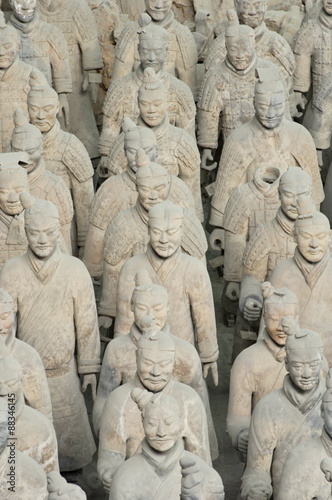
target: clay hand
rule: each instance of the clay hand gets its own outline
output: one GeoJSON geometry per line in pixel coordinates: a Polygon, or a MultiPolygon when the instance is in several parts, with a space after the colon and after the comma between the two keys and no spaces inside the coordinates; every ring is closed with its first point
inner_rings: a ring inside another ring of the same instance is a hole
{"type": "Polygon", "coordinates": [[[239,300],[240,292],[240,283],[234,282],[229,282],[227,285],[227,286],[225,294],[228,299],[235,302],[235,301],[239,300]]]}
{"type": "Polygon", "coordinates": [[[201,168],[205,170],[210,171],[214,170],[217,166],[217,162],[214,162],[212,165],[208,166],[206,164],[207,160],[212,161],[213,161],[212,149],[203,149],[202,153],[201,162],[201,168]]]}
{"type": "Polygon", "coordinates": [[[300,92],[295,92],[295,104],[300,110],[304,111],[306,104],[307,101],[304,95],[300,92]]]}
{"type": "Polygon", "coordinates": [[[241,430],[238,436],[238,449],[245,457],[247,454],[248,447],[249,433],[249,428],[246,428],[241,430]]]}
{"type": "Polygon", "coordinates": [[[109,470],[107,470],[102,474],[100,475],[103,485],[104,488],[107,493],[109,493],[112,479],[113,477],[113,471],[109,470]]]}
{"type": "Polygon", "coordinates": [[[319,167],[323,167],[323,154],[321,149],[317,149],[316,151],[317,155],[317,159],[319,167]]]}
{"type": "Polygon", "coordinates": [[[218,386],[219,379],[218,374],[218,368],[216,360],[215,362],[209,363],[204,363],[203,366],[203,374],[204,378],[207,378],[209,370],[210,368],[211,370],[211,372],[215,386],[218,386]]]}
{"type": "Polygon", "coordinates": [[[67,96],[68,95],[64,93],[60,93],[62,94],[59,94],[59,111],[58,115],[60,119],[64,115],[65,125],[67,128],[69,125],[69,106],[67,96]]]}
{"type": "Polygon", "coordinates": [[[181,500],[202,500],[203,496],[202,485],[204,477],[196,463],[191,457],[189,458],[185,456],[180,459],[181,472],[182,476],[181,487],[181,500]]]}
{"type": "Polygon", "coordinates": [[[271,498],[272,494],[272,489],[271,485],[263,481],[257,483],[257,484],[250,488],[249,494],[246,496],[247,500],[267,500],[271,498]]]}
{"type": "Polygon", "coordinates": [[[208,37],[210,33],[211,30],[208,23],[208,18],[210,17],[210,13],[208,11],[202,10],[198,10],[196,13],[195,18],[196,32],[199,33],[204,36],[208,37]]]}
{"type": "Polygon", "coordinates": [[[95,401],[96,397],[97,382],[95,374],[85,374],[83,376],[82,391],[85,392],[88,386],[91,385],[91,388],[93,401],[95,401]]]}
{"type": "Polygon", "coordinates": [[[97,171],[101,178],[102,177],[108,177],[108,162],[109,164],[108,156],[101,156],[101,158],[99,164],[97,168],[97,171]]]}
{"type": "Polygon", "coordinates": [[[250,298],[246,301],[244,308],[244,318],[248,321],[257,321],[260,317],[261,312],[262,308],[262,304],[258,301],[256,299],[250,298]]]}
{"type": "Polygon", "coordinates": [[[212,232],[209,237],[209,241],[210,245],[213,250],[219,250],[224,248],[224,244],[225,230],[221,228],[215,228],[212,232]]]}
{"type": "Polygon", "coordinates": [[[90,88],[93,105],[94,104],[97,102],[97,98],[99,89],[99,83],[91,82],[90,83],[90,88]]]}
{"type": "Polygon", "coordinates": [[[103,328],[107,329],[110,328],[113,322],[113,318],[112,318],[108,316],[99,316],[98,319],[98,324],[99,328],[103,328]]]}

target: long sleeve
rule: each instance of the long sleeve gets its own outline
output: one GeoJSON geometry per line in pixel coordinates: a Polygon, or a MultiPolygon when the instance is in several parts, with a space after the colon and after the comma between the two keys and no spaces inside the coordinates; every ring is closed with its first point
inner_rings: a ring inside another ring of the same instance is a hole
{"type": "Polygon", "coordinates": [[[311,19],[309,22],[304,24],[300,29],[296,37],[294,42],[295,68],[293,82],[294,90],[302,92],[306,92],[309,90],[311,83],[311,59],[313,51],[313,45],[315,37],[315,33],[313,31],[313,22],[311,19]]]}
{"type": "Polygon", "coordinates": [[[204,460],[208,464],[212,466],[209,443],[207,419],[205,409],[201,400],[194,390],[188,387],[190,394],[185,398],[184,405],[185,414],[184,416],[185,426],[184,435],[185,449],[197,455],[204,460]]]}
{"type": "Polygon", "coordinates": [[[130,302],[133,291],[135,287],[135,282],[134,280],[136,273],[140,268],[135,269],[135,265],[132,264],[135,257],[127,261],[124,265],[121,270],[119,277],[117,290],[116,318],[114,331],[115,337],[121,335],[128,333],[133,322],[133,314],[130,307],[130,302]]]}
{"type": "Polygon", "coordinates": [[[215,70],[211,70],[206,74],[197,108],[198,110],[198,121],[197,142],[200,147],[210,149],[216,149],[218,145],[220,115],[223,110],[223,102],[221,97],[221,93],[219,77],[219,71],[215,70]]]}
{"type": "Polygon", "coordinates": [[[189,86],[195,98],[196,98],[198,90],[197,71],[197,65],[198,57],[196,43],[193,35],[188,28],[180,24],[177,28],[177,41],[178,45],[177,50],[177,55],[175,63],[175,68],[178,78],[189,86]]]}
{"type": "Polygon", "coordinates": [[[236,234],[230,231],[226,230],[225,234],[225,238],[224,271],[224,279],[227,281],[236,282],[240,283],[242,279],[242,275],[243,255],[246,247],[249,225],[249,221],[250,220],[246,219],[245,223],[241,225],[238,229],[236,234]]]}
{"type": "Polygon", "coordinates": [[[72,180],[72,192],[75,210],[75,214],[77,235],[77,243],[79,247],[84,247],[87,235],[89,223],[89,219],[94,196],[94,190],[93,181],[92,177],[82,182],[78,181],[73,175],[72,180]]]}
{"type": "Polygon", "coordinates": [[[75,13],[74,18],[78,33],[82,56],[82,63],[83,69],[87,71],[96,70],[103,68],[103,63],[96,22],[93,14],[87,2],[80,2],[79,7],[75,13]]]}
{"type": "Polygon", "coordinates": [[[49,56],[51,65],[53,86],[57,93],[72,93],[72,80],[69,59],[68,49],[66,41],[61,32],[53,25],[49,24],[50,34],[48,38],[49,48],[49,56]]]}

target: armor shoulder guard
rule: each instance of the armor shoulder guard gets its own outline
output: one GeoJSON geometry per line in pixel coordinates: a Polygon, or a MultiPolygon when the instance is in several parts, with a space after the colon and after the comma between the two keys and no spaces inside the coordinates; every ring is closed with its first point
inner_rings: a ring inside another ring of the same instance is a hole
{"type": "Polygon", "coordinates": [[[188,254],[199,259],[203,258],[208,248],[208,246],[204,230],[199,220],[193,211],[189,209],[184,209],[183,228],[183,235],[181,247],[188,254]]]}
{"type": "Polygon", "coordinates": [[[185,26],[174,20],[171,30],[175,33],[178,44],[179,49],[181,53],[184,68],[187,70],[191,68],[197,64],[198,59],[197,48],[194,36],[189,29],[185,26]]]}
{"type": "Polygon", "coordinates": [[[274,34],[273,35],[271,41],[271,53],[279,62],[284,68],[289,75],[292,76],[294,72],[295,68],[295,60],[294,55],[288,43],[282,36],[275,32],[270,32],[274,34]]]}
{"type": "Polygon", "coordinates": [[[131,244],[133,239],[133,232],[125,229],[128,227],[128,222],[132,217],[130,208],[119,213],[109,225],[105,234],[103,253],[103,257],[110,265],[115,266],[121,261],[128,252],[131,247],[131,244]]]}
{"type": "Polygon", "coordinates": [[[65,38],[56,26],[51,25],[53,24],[48,24],[49,28],[47,39],[48,42],[60,60],[64,61],[69,58],[68,47],[65,38]]]}
{"type": "Polygon", "coordinates": [[[111,175],[116,175],[121,173],[125,170],[127,165],[127,161],[124,150],[124,135],[122,132],[114,142],[110,148],[108,158],[108,169],[111,175]]]}
{"type": "Polygon", "coordinates": [[[121,205],[121,199],[119,200],[123,192],[122,176],[113,176],[106,180],[99,188],[94,198],[91,210],[90,220],[91,224],[103,230],[105,230],[114,217],[112,215],[118,206],[121,205]],[[117,196],[113,196],[115,192],[117,196]]]}
{"type": "Polygon", "coordinates": [[[199,99],[198,107],[203,110],[209,111],[210,109],[214,109],[216,105],[216,101],[224,85],[224,81],[222,71],[222,63],[216,68],[214,68],[208,71],[205,76],[200,94],[199,99]]]}
{"type": "Polygon", "coordinates": [[[169,75],[169,80],[170,84],[169,91],[174,95],[176,100],[181,107],[183,112],[190,116],[195,117],[196,111],[195,103],[192,92],[189,87],[186,83],[171,75],[169,75]]]}
{"type": "Polygon", "coordinates": [[[104,115],[109,118],[117,113],[120,106],[122,106],[123,100],[129,97],[127,96],[126,89],[129,85],[129,83],[132,79],[131,74],[129,74],[118,80],[112,83],[107,91],[102,110],[104,115]]]}
{"type": "Polygon", "coordinates": [[[253,193],[248,184],[239,187],[233,192],[228,201],[225,210],[224,217],[223,221],[224,229],[231,232],[235,234],[243,224],[248,217],[253,208],[253,193]]]}
{"type": "Polygon", "coordinates": [[[271,223],[267,223],[262,225],[258,227],[253,235],[250,239],[246,247],[243,258],[243,266],[251,270],[254,270],[260,261],[268,254],[271,247],[271,237],[270,233],[271,223]]]}
{"type": "Polygon", "coordinates": [[[125,62],[128,49],[135,42],[139,28],[138,22],[132,21],[125,25],[123,30],[117,43],[116,50],[116,56],[121,62],[125,62]]]}
{"type": "Polygon", "coordinates": [[[77,180],[81,183],[86,181],[93,176],[94,172],[89,156],[83,144],[79,140],[76,136],[71,134],[69,141],[62,158],[64,163],[77,180]]]}
{"type": "Polygon", "coordinates": [[[319,89],[316,95],[313,99],[313,106],[314,106],[321,111],[323,111],[323,110],[328,103],[332,103],[332,72],[330,72],[323,78],[322,82],[319,87],[319,89]]]}
{"type": "Polygon", "coordinates": [[[207,71],[214,65],[221,62],[225,59],[226,55],[225,37],[224,33],[220,34],[213,42],[207,56],[204,61],[205,70],[207,71]]]}
{"type": "Polygon", "coordinates": [[[200,169],[200,157],[196,141],[188,132],[182,129],[178,129],[181,131],[177,139],[177,146],[174,153],[176,158],[183,164],[191,170],[193,171],[198,169],[200,169]]]}
{"type": "Polygon", "coordinates": [[[71,222],[74,213],[73,209],[73,205],[71,195],[69,189],[65,183],[63,179],[49,172],[52,175],[48,177],[47,183],[45,185],[45,189],[47,192],[47,199],[50,201],[57,200],[57,206],[61,211],[63,216],[62,218],[60,214],[60,218],[64,224],[71,222]]]}
{"type": "Polygon", "coordinates": [[[87,42],[91,40],[98,39],[98,32],[96,23],[95,18],[87,2],[83,2],[80,0],[76,2],[76,9],[74,15],[74,19],[79,33],[81,37],[82,41],[87,42]]]}
{"type": "Polygon", "coordinates": [[[170,201],[184,208],[188,208],[194,210],[195,208],[194,198],[190,189],[181,179],[175,176],[171,175],[171,184],[170,188],[169,197],[170,201]]]}
{"type": "Polygon", "coordinates": [[[312,49],[313,45],[314,36],[316,31],[316,24],[314,20],[310,19],[307,23],[303,24],[295,36],[293,46],[293,50],[294,54],[299,55],[306,54],[310,54],[312,49]]]}

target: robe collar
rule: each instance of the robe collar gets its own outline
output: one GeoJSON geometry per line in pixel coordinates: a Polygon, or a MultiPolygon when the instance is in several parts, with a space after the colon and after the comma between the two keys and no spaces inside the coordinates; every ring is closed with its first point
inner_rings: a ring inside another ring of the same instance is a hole
{"type": "MultiPolygon", "coordinates": [[[[58,244],[51,256],[45,260],[39,259],[32,251],[29,247],[27,252],[28,260],[30,267],[36,276],[37,279],[44,284],[45,284],[51,279],[58,267],[62,253],[58,244]]],[[[58,292],[61,293],[61,291],[58,292]]]]}
{"type": "Polygon", "coordinates": [[[332,16],[327,14],[323,8],[322,8],[319,15],[319,20],[323,27],[328,28],[330,31],[332,28],[332,16]]]}
{"type": "Polygon", "coordinates": [[[43,144],[44,150],[48,150],[53,144],[56,140],[60,131],[60,124],[58,120],[56,119],[54,124],[52,128],[48,131],[42,134],[43,136],[43,144]]]}
{"type": "Polygon", "coordinates": [[[274,359],[280,363],[284,363],[285,358],[286,354],[284,345],[283,347],[282,347],[278,345],[272,340],[267,331],[266,326],[263,331],[262,337],[265,344],[265,345],[274,358],[274,359]]]}
{"type": "Polygon", "coordinates": [[[28,34],[34,31],[38,27],[40,23],[40,19],[38,14],[36,10],[33,19],[29,22],[26,23],[19,21],[13,13],[10,18],[10,23],[18,30],[23,34],[28,34]]]}
{"type": "Polygon", "coordinates": [[[276,215],[276,221],[281,228],[282,228],[283,232],[290,236],[294,235],[293,234],[293,230],[295,221],[292,220],[288,218],[282,210],[280,206],[279,208],[276,215]]]}
{"type": "Polygon", "coordinates": [[[7,82],[11,80],[15,77],[18,70],[19,70],[20,60],[18,54],[17,55],[15,59],[9,68],[2,70],[0,70],[0,82],[7,82]]]}
{"type": "Polygon", "coordinates": [[[153,469],[156,474],[160,477],[168,475],[175,467],[179,466],[179,462],[184,450],[184,446],[182,438],[178,440],[171,449],[166,452],[161,453],[155,450],[150,446],[145,437],[141,443],[142,455],[149,464],[153,469]]]}
{"type": "MultiPolygon", "coordinates": [[[[174,14],[172,10],[170,10],[163,20],[159,21],[152,20],[152,24],[158,26],[160,26],[167,30],[169,29],[174,21],[174,14]]],[[[148,15],[147,11],[145,11],[148,15]]]]}
{"type": "Polygon", "coordinates": [[[282,147],[283,138],[283,134],[285,123],[285,118],[283,117],[279,125],[272,129],[268,129],[263,126],[255,114],[252,120],[253,125],[256,130],[256,136],[255,141],[257,137],[262,137],[261,141],[262,140],[267,140],[265,139],[270,137],[274,138],[276,150],[279,151],[282,147]]]}
{"type": "Polygon", "coordinates": [[[330,261],[330,252],[331,251],[327,250],[323,257],[319,262],[315,263],[308,262],[302,255],[296,246],[294,257],[294,261],[304,277],[307,284],[312,290],[324,272],[330,261]]]}
{"type": "Polygon", "coordinates": [[[257,57],[258,56],[254,55],[253,59],[247,68],[243,70],[239,70],[234,67],[229,60],[228,57],[226,57],[225,62],[226,67],[232,72],[241,77],[245,76],[249,73],[255,69],[257,61],[257,57]]]}
{"type": "Polygon", "coordinates": [[[322,443],[325,450],[328,456],[332,458],[332,440],[331,436],[327,433],[325,426],[324,426],[322,431],[321,438],[322,443]]]}
{"type": "Polygon", "coordinates": [[[7,245],[22,245],[27,242],[25,234],[24,221],[24,210],[19,214],[14,216],[6,214],[0,209],[0,219],[3,224],[8,228],[8,232],[6,242],[7,245]]]}
{"type": "Polygon", "coordinates": [[[267,168],[260,169],[260,168],[255,171],[253,179],[253,183],[258,191],[266,198],[273,198],[277,197],[281,172],[278,168],[279,174],[276,180],[272,184],[264,181],[264,174],[267,168]]]}
{"type": "Polygon", "coordinates": [[[135,207],[138,214],[145,226],[146,225],[147,227],[149,218],[148,217],[148,213],[142,205],[139,200],[138,198],[135,207]]]}
{"type": "MultiPolygon", "coordinates": [[[[138,341],[142,335],[142,333],[135,323],[133,323],[131,327],[129,335],[131,340],[136,347],[138,345],[138,341]]],[[[168,326],[167,322],[161,329],[161,331],[165,333],[170,334],[169,324],[168,326]]]]}
{"type": "Polygon", "coordinates": [[[42,176],[44,175],[46,168],[45,163],[43,159],[41,159],[40,162],[32,172],[28,173],[28,179],[30,187],[30,190],[33,186],[33,184],[37,183],[42,176]]]}
{"type": "Polygon", "coordinates": [[[325,382],[322,376],[320,375],[317,385],[310,391],[302,391],[294,385],[288,373],[284,379],[283,389],[282,389],[286,397],[293,406],[297,408],[298,411],[304,415],[308,414],[321,399],[323,395],[326,390],[325,382]]]}
{"type": "Polygon", "coordinates": [[[181,258],[181,246],[176,250],[172,256],[165,258],[159,256],[153,249],[148,242],[146,254],[149,261],[154,271],[157,276],[160,283],[163,284],[164,282],[172,272],[178,263],[181,258]]]}
{"type": "Polygon", "coordinates": [[[261,24],[254,29],[255,34],[255,38],[256,44],[268,31],[268,30],[264,21],[262,21],[261,24]]]}

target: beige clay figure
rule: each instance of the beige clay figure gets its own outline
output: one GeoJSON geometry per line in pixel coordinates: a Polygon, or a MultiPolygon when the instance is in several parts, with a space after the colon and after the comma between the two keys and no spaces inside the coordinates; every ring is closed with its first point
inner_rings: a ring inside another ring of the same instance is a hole
{"type": "Polygon", "coordinates": [[[146,13],[144,19],[147,24],[140,29],[138,50],[140,63],[136,70],[128,75],[113,82],[107,93],[103,108],[103,128],[99,143],[99,150],[102,157],[102,163],[108,163],[106,158],[112,145],[120,133],[124,116],[129,116],[135,123],[139,117],[138,92],[143,82],[144,70],[149,67],[154,69],[157,81],[161,81],[167,91],[168,113],[170,124],[185,129],[194,136],[195,130],[195,105],[192,94],[188,86],[166,71],[165,64],[168,51],[168,31],[158,25],[151,23],[151,18],[146,13]]]}
{"type": "Polygon", "coordinates": [[[45,76],[50,86],[54,88],[59,95],[60,107],[60,113],[65,115],[65,121],[68,126],[70,120],[67,94],[72,92],[72,82],[67,44],[63,37],[62,32],[52,25],[40,19],[39,14],[36,12],[37,0],[30,0],[28,4],[25,0],[10,0],[10,4],[13,12],[8,23],[16,29],[20,37],[20,45],[19,56],[21,60],[39,69],[45,76]]]}
{"type": "Polygon", "coordinates": [[[99,308],[99,324],[109,324],[111,318],[116,316],[117,288],[120,272],[125,262],[133,256],[145,252],[149,241],[148,220],[148,214],[150,209],[159,203],[168,200],[183,208],[183,235],[181,245],[181,251],[196,258],[205,261],[205,255],[207,248],[207,243],[204,230],[188,201],[191,197],[187,197],[184,183],[178,190],[172,189],[173,177],[169,175],[165,169],[156,163],[152,163],[142,150],[138,150],[136,164],[138,168],[136,175],[136,180],[138,195],[136,205],[118,214],[109,225],[105,234],[103,252],[103,270],[102,293],[99,308]]]}
{"type": "Polygon", "coordinates": [[[62,34],[67,43],[69,52],[69,60],[71,72],[73,89],[72,93],[68,95],[70,118],[70,126],[65,128],[66,131],[75,134],[84,145],[89,153],[90,158],[98,158],[98,132],[92,107],[91,98],[88,89],[89,85],[93,100],[96,101],[99,87],[103,76],[97,71],[102,69],[103,63],[95,18],[87,2],[79,0],[38,0],[37,9],[41,19],[56,26],[62,34]]]}
{"type": "Polygon", "coordinates": [[[260,400],[272,391],[281,388],[286,371],[284,363],[285,357],[285,345],[289,321],[298,321],[299,307],[296,295],[286,288],[274,289],[268,281],[261,285],[264,299],[263,317],[265,326],[262,336],[257,342],[240,353],[235,360],[231,370],[227,419],[227,431],[232,441],[234,448],[238,450],[246,457],[248,444],[249,430],[252,411],[260,400]]]}
{"type": "Polygon", "coordinates": [[[60,177],[64,180],[71,193],[73,199],[76,243],[82,254],[84,249],[90,213],[94,195],[93,176],[94,171],[88,154],[84,146],[75,135],[67,133],[61,129],[57,116],[59,109],[59,99],[53,89],[38,85],[38,82],[32,82],[32,87],[28,95],[28,109],[31,123],[41,131],[43,140],[43,158],[47,170],[60,177]]]}
{"type": "Polygon", "coordinates": [[[142,412],[143,426],[145,436],[141,446],[142,451],[122,464],[117,470],[112,481],[109,499],[116,500],[123,500],[127,498],[134,500],[166,500],[178,498],[185,500],[224,500],[224,488],[220,477],[216,471],[200,458],[192,453],[184,450],[184,446],[181,434],[184,423],[184,419],[178,403],[174,397],[163,393],[154,395],[146,394],[142,390],[136,389],[132,392],[132,398],[136,401],[142,412]]]}
{"type": "Polygon", "coordinates": [[[332,401],[331,378],[327,377],[327,389],[323,396],[322,401],[321,410],[324,423],[321,435],[302,443],[289,453],[282,472],[278,496],[275,500],[292,500],[299,497],[303,500],[309,500],[320,499],[325,500],[331,499],[331,464],[329,467],[330,474],[328,479],[322,471],[324,471],[326,462],[331,462],[332,454],[332,401]]]}
{"type": "Polygon", "coordinates": [[[217,361],[219,355],[217,339],[213,298],[210,280],[205,265],[197,259],[181,252],[181,247],[184,230],[184,214],[181,208],[169,202],[163,202],[149,209],[148,222],[150,240],[146,253],[132,257],[122,268],[119,279],[117,298],[117,313],[115,325],[115,334],[127,334],[134,320],[130,305],[130,299],[135,286],[134,278],[137,272],[142,269],[146,269],[153,283],[163,285],[168,292],[170,313],[168,319],[171,331],[178,332],[182,339],[190,342],[196,346],[203,366],[203,371],[205,378],[211,367],[216,386],[218,382],[217,361]]]}
{"type": "MultiPolygon", "coordinates": [[[[174,19],[174,15],[171,9],[172,5],[172,0],[145,0],[146,13],[151,17],[153,23],[166,29],[169,33],[168,50],[165,68],[167,72],[177,77],[189,86],[195,96],[197,92],[197,80],[196,65],[198,57],[195,40],[189,29],[174,19]]],[[[138,34],[142,27],[139,20],[137,21],[128,23],[125,27],[118,41],[117,45],[115,61],[112,79],[114,81],[132,72],[139,66],[138,43],[138,34]]]]}
{"type": "Polygon", "coordinates": [[[52,410],[50,394],[45,372],[44,366],[39,355],[35,349],[25,342],[19,340],[16,336],[16,327],[17,319],[14,310],[13,301],[10,295],[4,289],[0,288],[0,339],[4,341],[4,345],[7,351],[7,354],[18,362],[22,375],[22,390],[24,397],[25,403],[32,408],[45,415],[48,419],[52,421],[52,410]]]}
{"type": "Polygon", "coordinates": [[[284,172],[290,166],[295,165],[306,171],[312,177],[314,202],[319,205],[324,198],[323,188],[317,161],[317,157],[314,143],[310,134],[302,125],[289,120],[285,116],[285,92],[281,82],[274,80],[273,76],[265,72],[260,72],[260,77],[255,88],[255,116],[247,123],[237,128],[230,134],[225,142],[221,158],[211,206],[210,224],[219,228],[223,228],[223,219],[226,204],[233,191],[240,185],[244,184],[253,177],[255,171],[259,164],[264,163],[271,166],[278,165],[284,172]]]}
{"type": "Polygon", "coordinates": [[[138,340],[137,351],[137,371],[134,380],[114,390],[107,399],[101,417],[99,448],[97,468],[105,489],[109,490],[113,475],[117,468],[127,459],[140,452],[141,442],[145,436],[140,411],[131,397],[133,389],[145,389],[144,394],[155,393],[168,394],[174,397],[179,404],[184,420],[181,436],[184,440],[185,449],[197,455],[210,465],[211,463],[206,416],[204,406],[200,398],[192,388],[173,379],[173,368],[175,357],[175,346],[171,337],[157,328],[151,317],[147,316],[143,324],[143,333],[138,340]]]}
{"type": "Polygon", "coordinates": [[[323,343],[318,332],[306,329],[299,329],[295,324],[287,330],[285,367],[288,372],[284,379],[283,387],[265,396],[256,406],[252,415],[250,427],[247,463],[242,480],[241,499],[245,500],[254,499],[270,499],[273,491],[273,498],[278,498],[282,470],[288,455],[297,445],[319,435],[322,427],[321,406],[322,398],[325,391],[325,382],[321,373],[323,354],[323,343]]]}
{"type": "Polygon", "coordinates": [[[71,471],[79,469],[91,462],[95,447],[82,392],[91,384],[93,397],[96,391],[96,374],[100,369],[100,346],[94,293],[90,277],[84,265],[80,260],[61,252],[58,243],[60,225],[58,211],[53,203],[43,200],[36,200],[32,205],[28,194],[21,194],[21,202],[25,208],[25,226],[29,246],[26,254],[8,261],[2,269],[0,276],[1,286],[12,295],[15,309],[18,313],[18,334],[20,339],[34,347],[40,355],[45,368],[51,395],[54,425],[58,439],[60,470],[71,471]],[[78,375],[82,375],[82,386],[78,375]]]}
{"type": "Polygon", "coordinates": [[[0,84],[0,105],[1,109],[0,120],[0,152],[4,153],[9,150],[12,132],[14,128],[13,115],[16,109],[20,106],[26,116],[28,116],[27,101],[27,95],[30,88],[30,79],[33,74],[47,85],[46,79],[38,69],[20,60],[19,57],[20,37],[16,30],[11,26],[5,24],[3,13],[4,12],[0,11],[0,49],[1,53],[0,66],[1,77],[0,84]]]}
{"type": "Polygon", "coordinates": [[[304,328],[315,328],[321,335],[324,347],[324,354],[330,367],[332,363],[332,341],[330,333],[331,301],[330,283],[332,272],[332,263],[330,253],[330,225],[328,219],[322,213],[314,211],[312,207],[303,206],[294,226],[295,241],[297,245],[294,256],[278,264],[271,275],[270,282],[277,287],[286,287],[293,291],[298,297],[300,309],[300,325],[304,328]],[[319,314],[315,313],[319,303],[319,314]]]}
{"type": "Polygon", "coordinates": [[[202,367],[200,359],[194,346],[180,338],[181,334],[178,330],[171,333],[167,320],[167,314],[169,310],[169,304],[167,291],[159,285],[152,282],[147,272],[143,270],[138,272],[135,277],[135,287],[131,299],[131,309],[134,315],[134,321],[129,332],[114,339],[108,345],[104,354],[97,394],[93,410],[93,421],[95,431],[98,435],[102,410],[108,395],[119,386],[133,380],[137,369],[136,360],[137,343],[142,334],[142,318],[147,315],[152,316],[158,328],[172,337],[176,350],[173,372],[174,379],[190,386],[200,395],[206,410],[208,423],[210,448],[212,460],[216,459],[218,455],[218,446],[212,418],[206,385],[203,380],[202,367]]]}
{"type": "Polygon", "coordinates": [[[119,7],[121,14],[124,15],[128,16],[128,17],[130,21],[137,21],[141,14],[144,12],[145,8],[145,0],[135,0],[135,3],[131,0],[116,0],[116,2],[119,7]]]}
{"type": "Polygon", "coordinates": [[[11,150],[14,152],[25,152],[28,156],[28,164],[22,163],[28,175],[29,187],[29,191],[32,196],[50,201],[56,205],[60,215],[61,233],[68,252],[71,253],[71,227],[73,216],[73,206],[69,190],[63,179],[47,170],[45,164],[43,157],[43,138],[42,134],[38,128],[30,124],[21,109],[17,109],[13,117],[15,125],[11,140],[11,150]]]}

